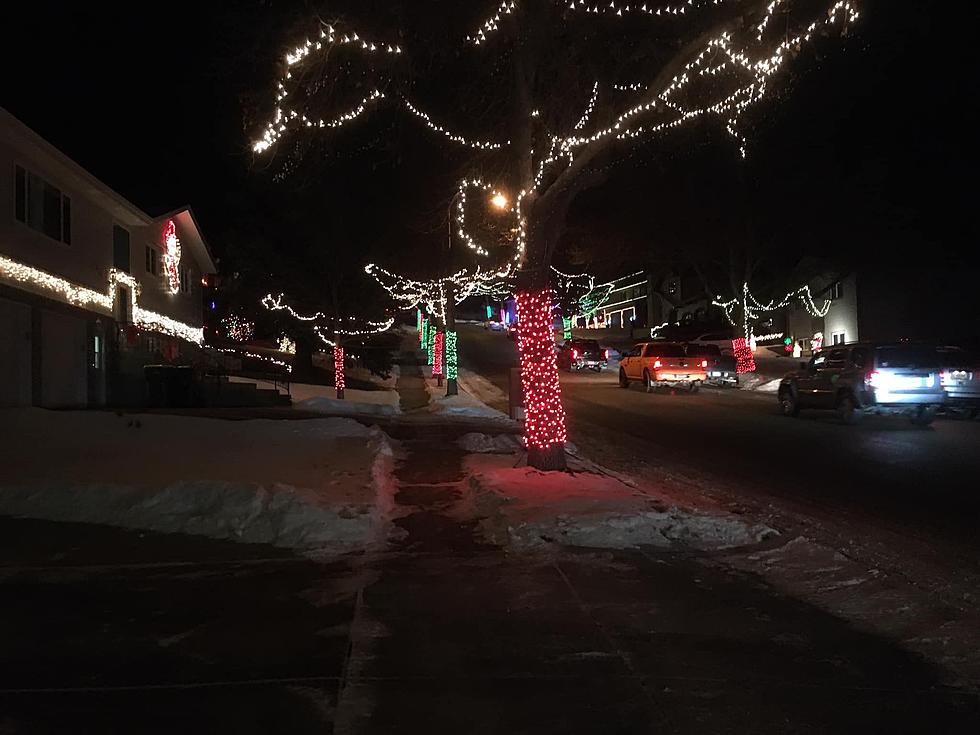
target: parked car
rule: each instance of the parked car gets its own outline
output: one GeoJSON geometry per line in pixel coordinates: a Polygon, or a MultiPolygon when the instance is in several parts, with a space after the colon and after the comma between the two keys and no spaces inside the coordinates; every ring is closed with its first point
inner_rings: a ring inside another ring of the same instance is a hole
{"type": "Polygon", "coordinates": [[[509,324],[507,328],[507,333],[510,338],[515,339],[517,338],[518,326],[518,322],[514,321],[509,324]]]}
{"type": "Polygon", "coordinates": [[[500,322],[495,320],[492,320],[488,322],[489,329],[492,331],[503,331],[505,327],[500,322]]]}
{"type": "Polygon", "coordinates": [[[905,414],[914,424],[925,426],[932,422],[944,399],[940,376],[940,354],[933,345],[856,343],[828,347],[801,365],[801,369],[790,373],[781,380],[778,395],[781,412],[788,416],[795,416],[804,408],[835,410],[844,423],[854,424],[865,414],[905,414]]]}
{"type": "Polygon", "coordinates": [[[558,347],[557,359],[559,368],[571,371],[590,369],[598,372],[606,367],[608,359],[608,351],[600,347],[598,341],[591,339],[569,339],[558,347]]]}
{"type": "Polygon", "coordinates": [[[944,404],[955,411],[963,411],[975,418],[980,412],[980,358],[971,355],[960,347],[950,346],[940,346],[938,350],[940,358],[940,379],[944,392],[944,404]]]}
{"type": "Polygon", "coordinates": [[[723,354],[721,350],[716,344],[700,343],[689,343],[685,345],[687,356],[696,358],[700,357],[707,360],[706,373],[707,371],[706,383],[716,385],[729,385],[734,386],[738,384],[738,376],[736,368],[736,360],[732,354],[723,354]]]}
{"type": "Polygon", "coordinates": [[[628,388],[631,381],[640,380],[648,392],[656,387],[681,386],[695,393],[706,378],[707,359],[688,356],[682,344],[665,342],[646,342],[635,345],[632,350],[624,355],[620,361],[619,382],[621,387],[628,388]]]}
{"type": "Polygon", "coordinates": [[[729,329],[728,331],[719,331],[702,334],[690,341],[700,344],[709,344],[717,346],[723,355],[731,355],[733,351],[732,342],[732,333],[729,329]]]}

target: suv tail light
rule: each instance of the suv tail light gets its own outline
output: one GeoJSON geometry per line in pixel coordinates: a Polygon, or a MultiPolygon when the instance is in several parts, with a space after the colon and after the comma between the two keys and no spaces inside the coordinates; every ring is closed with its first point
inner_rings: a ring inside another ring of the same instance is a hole
{"type": "Polygon", "coordinates": [[[659,359],[655,359],[653,365],[654,369],[659,368],[662,366],[662,361],[659,359]]]}
{"type": "Polygon", "coordinates": [[[572,358],[574,359],[578,359],[579,355],[578,351],[577,349],[573,349],[572,352],[572,358]]]}
{"type": "Polygon", "coordinates": [[[707,368],[708,364],[708,361],[705,359],[701,361],[701,367],[703,368],[707,368]]]}
{"type": "Polygon", "coordinates": [[[881,374],[876,371],[871,371],[866,377],[866,382],[871,386],[875,388],[881,387],[882,381],[881,374]]]}

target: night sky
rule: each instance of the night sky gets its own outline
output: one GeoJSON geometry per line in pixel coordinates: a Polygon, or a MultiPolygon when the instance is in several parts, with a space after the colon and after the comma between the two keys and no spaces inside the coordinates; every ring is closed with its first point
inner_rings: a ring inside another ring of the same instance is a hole
{"type": "MultiPolygon", "coordinates": [[[[286,285],[298,278],[315,293],[329,271],[344,271],[348,291],[358,284],[360,266],[370,259],[425,274],[445,239],[445,211],[458,171],[458,161],[415,121],[393,113],[369,117],[360,129],[339,133],[329,152],[283,183],[273,180],[278,162],[256,161],[249,150],[258,105],[268,99],[278,60],[290,41],[308,33],[314,5],[256,0],[154,4],[59,3],[40,1],[22,5],[5,30],[3,106],[102,180],[153,215],[190,203],[225,269],[257,263],[286,285]]],[[[801,56],[781,93],[765,103],[750,129],[749,158],[743,163],[725,133],[707,126],[637,152],[600,188],[582,195],[571,217],[562,264],[581,243],[602,243],[602,258],[585,248],[590,270],[609,277],[626,268],[644,267],[681,248],[703,248],[749,230],[783,264],[804,255],[890,259],[907,252],[976,267],[977,226],[971,203],[976,124],[974,62],[956,38],[971,18],[953,19],[945,4],[861,1],[862,17],[850,37],[801,56]]],[[[362,28],[403,24],[445,22],[447,39],[464,33],[496,3],[334,3],[331,8],[361,8],[350,16],[362,28]],[[371,5],[385,6],[373,19],[371,5]],[[438,21],[450,6],[452,19],[438,21]]],[[[425,100],[452,121],[453,98],[425,100]]],[[[454,122],[466,132],[483,133],[478,119],[454,122]]]]}

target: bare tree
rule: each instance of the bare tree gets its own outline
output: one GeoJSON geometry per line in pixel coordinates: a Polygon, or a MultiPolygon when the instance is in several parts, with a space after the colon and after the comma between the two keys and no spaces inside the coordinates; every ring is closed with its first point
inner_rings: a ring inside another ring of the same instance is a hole
{"type": "MultiPolygon", "coordinates": [[[[541,469],[564,469],[565,424],[551,335],[551,262],[573,202],[583,190],[602,184],[608,171],[636,143],[686,142],[681,132],[703,121],[716,121],[725,127],[744,156],[747,143],[741,131],[746,112],[767,97],[790,58],[819,35],[845,28],[858,17],[854,0],[650,0],[636,4],[621,0],[504,0],[460,42],[471,47],[465,54],[445,34],[446,23],[426,23],[415,47],[360,34],[346,23],[321,21],[313,38],[305,39],[286,55],[272,114],[253,147],[258,154],[270,149],[289,131],[323,132],[346,126],[373,108],[388,104],[416,119],[450,144],[472,151],[485,179],[492,174],[495,188],[510,191],[516,234],[513,256],[487,269],[488,278],[517,272],[520,351],[526,415],[525,432],[529,464],[541,469]],[[468,118],[463,132],[427,109],[414,95],[427,93],[468,118]],[[475,120],[494,132],[474,133],[475,120]]],[[[477,253],[490,251],[473,241],[477,253]]]]}

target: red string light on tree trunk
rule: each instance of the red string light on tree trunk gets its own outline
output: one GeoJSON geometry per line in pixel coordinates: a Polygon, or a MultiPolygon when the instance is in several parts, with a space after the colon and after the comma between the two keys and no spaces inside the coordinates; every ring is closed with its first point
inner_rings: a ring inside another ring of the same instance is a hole
{"type": "Polygon", "coordinates": [[[437,331],[434,339],[432,374],[434,377],[443,375],[443,347],[444,335],[442,331],[437,331]]]}
{"type": "Polygon", "coordinates": [[[744,338],[737,338],[732,340],[733,352],[736,362],[736,370],[739,374],[755,372],[756,368],[751,348],[748,341],[744,338]]]}
{"type": "Polygon", "coordinates": [[[342,397],[345,386],[344,361],[344,348],[337,344],[334,348],[335,378],[335,387],[338,397],[342,397]]]}
{"type": "Polygon", "coordinates": [[[527,446],[545,449],[557,444],[564,444],[567,436],[552,329],[552,295],[549,288],[538,293],[517,293],[517,313],[518,319],[517,338],[520,361],[525,413],[525,439],[527,446]]]}

